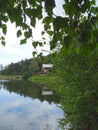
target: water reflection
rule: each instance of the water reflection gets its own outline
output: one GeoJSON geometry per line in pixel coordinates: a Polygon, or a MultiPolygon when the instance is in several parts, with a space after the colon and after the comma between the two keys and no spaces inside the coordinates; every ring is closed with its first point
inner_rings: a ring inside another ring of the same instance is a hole
{"type": "Polygon", "coordinates": [[[57,106],[58,101],[55,96],[56,95],[50,96],[42,96],[41,89],[39,86],[32,85],[30,82],[10,81],[8,82],[0,82],[0,130],[40,130],[60,130],[60,128],[58,126],[57,120],[63,116],[63,111],[58,107],[57,106]]]}
{"type": "Polygon", "coordinates": [[[54,102],[57,103],[59,102],[59,97],[53,94],[54,95],[43,95],[42,92],[43,91],[40,86],[41,85],[35,84],[30,83],[32,82],[24,81],[8,81],[4,82],[1,82],[0,84],[3,84],[3,88],[10,92],[10,93],[14,92],[20,95],[21,96],[33,98],[33,99],[36,98],[40,99],[40,101],[46,100],[51,103],[52,101],[56,101],[54,102]]]}

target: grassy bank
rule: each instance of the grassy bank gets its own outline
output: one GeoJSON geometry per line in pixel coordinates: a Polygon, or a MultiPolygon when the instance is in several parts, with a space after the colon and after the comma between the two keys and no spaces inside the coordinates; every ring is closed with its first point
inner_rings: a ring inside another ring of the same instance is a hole
{"type": "Polygon", "coordinates": [[[44,74],[40,75],[35,75],[28,79],[31,81],[35,83],[42,84],[48,86],[50,88],[54,88],[54,89],[60,85],[61,85],[61,80],[57,75],[53,74],[44,74]]]}
{"type": "Polygon", "coordinates": [[[15,76],[5,75],[4,76],[0,75],[0,80],[21,80],[22,78],[22,76],[18,75],[15,76]]]}
{"type": "Polygon", "coordinates": [[[49,74],[45,75],[47,74],[44,74],[40,75],[35,75],[28,79],[31,81],[35,83],[43,84],[46,85],[50,85],[48,86],[52,85],[55,85],[56,84],[57,76],[56,76],[52,74],[51,74],[47,75],[49,74]]]}

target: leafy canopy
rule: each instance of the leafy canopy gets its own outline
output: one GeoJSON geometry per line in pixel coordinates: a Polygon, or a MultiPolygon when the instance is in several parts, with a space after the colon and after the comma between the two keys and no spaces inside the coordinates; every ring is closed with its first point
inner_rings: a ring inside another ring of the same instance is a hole
{"type": "MultiPolygon", "coordinates": [[[[33,34],[32,29],[32,27],[35,27],[37,19],[42,21],[44,25],[44,30],[42,33],[43,37],[46,32],[50,37],[50,47],[52,51],[55,47],[60,45],[63,48],[61,49],[64,54],[70,54],[74,48],[75,52],[81,53],[79,52],[88,53],[87,54],[98,47],[98,37],[97,39],[98,31],[98,7],[95,6],[95,0],[64,0],[64,4],[62,6],[65,13],[63,16],[64,17],[60,16],[54,14],[53,10],[56,6],[55,0],[4,0],[2,1],[0,0],[0,29],[1,31],[0,36],[1,44],[5,45],[5,36],[7,32],[7,24],[5,24],[9,21],[16,24],[16,27],[18,27],[17,33],[17,37],[19,37],[23,35],[25,37],[19,42],[22,44],[26,43],[27,39],[32,38],[33,34]]],[[[32,44],[35,48],[39,45],[41,46],[46,42],[42,42],[42,44],[39,42],[34,41],[34,45],[32,39],[32,44]]]]}

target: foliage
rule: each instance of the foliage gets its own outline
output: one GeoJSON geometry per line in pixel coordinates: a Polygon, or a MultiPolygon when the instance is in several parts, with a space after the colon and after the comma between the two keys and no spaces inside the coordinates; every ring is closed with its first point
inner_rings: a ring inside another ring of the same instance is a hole
{"type": "MultiPolygon", "coordinates": [[[[10,21],[15,24],[18,29],[17,32],[17,37],[24,36],[24,38],[19,42],[22,44],[26,43],[26,39],[32,38],[33,35],[32,28],[36,26],[36,23],[37,19],[42,21],[42,22],[44,26],[44,30],[42,34],[45,40],[44,34],[46,33],[51,37],[50,40],[50,46],[51,50],[55,48],[57,46],[62,46],[62,52],[65,54],[69,54],[71,53],[73,49],[77,52],[89,53],[93,50],[98,47],[98,37],[97,39],[98,30],[97,25],[98,27],[98,15],[97,10],[98,12],[98,7],[95,6],[95,0],[64,0],[64,4],[62,5],[62,9],[64,12],[63,16],[59,16],[56,14],[54,14],[54,10],[53,10],[56,6],[56,4],[54,0],[4,0],[5,1],[0,1],[0,26],[2,33],[1,32],[1,37],[0,39],[2,44],[5,45],[5,39],[4,35],[6,35],[7,29],[7,22],[10,21]]],[[[46,42],[46,40],[41,42],[37,41],[33,41],[33,38],[32,40],[32,45],[33,45],[35,49],[38,45],[41,46],[46,42]]],[[[33,54],[35,55],[35,51],[33,54]]]]}
{"type": "Polygon", "coordinates": [[[50,73],[52,74],[41,74],[33,75],[33,76],[29,78],[29,80],[35,83],[37,83],[45,85],[49,87],[50,88],[55,86],[57,80],[59,80],[59,76],[58,78],[55,74],[50,73]]]}
{"type": "Polygon", "coordinates": [[[2,83],[3,86],[4,84],[4,88],[11,93],[15,93],[19,95],[21,95],[25,97],[28,97],[32,99],[37,99],[35,98],[40,99],[41,103],[42,102],[45,100],[49,102],[51,104],[54,100],[56,104],[57,103],[59,102],[59,98],[55,95],[47,95],[49,96],[45,95],[42,95],[42,91],[41,87],[44,87],[38,84],[35,84],[29,81],[25,80],[19,80],[15,81],[17,80],[13,80],[10,82],[8,81],[7,83],[7,81],[2,83]]]}
{"type": "Polygon", "coordinates": [[[31,75],[32,77],[32,73],[28,72],[24,72],[22,75],[23,79],[28,79],[31,75]]]}
{"type": "Polygon", "coordinates": [[[21,61],[16,63],[12,63],[6,66],[5,69],[1,70],[0,73],[2,75],[21,75],[26,78],[29,77],[40,70],[41,69],[38,64],[37,59],[32,58],[34,59],[29,59],[21,60],[21,61]]]}
{"type": "Polygon", "coordinates": [[[62,126],[63,125],[70,123],[71,125],[71,130],[97,130],[98,128],[98,86],[98,52],[97,54],[98,49],[91,54],[88,56],[78,54],[78,55],[75,53],[72,54],[74,55],[68,56],[66,58],[63,56],[61,57],[59,61],[60,65],[59,76],[61,76],[63,80],[62,81],[62,85],[58,87],[56,91],[62,98],[62,107],[65,113],[65,117],[61,122],[62,126]]]}

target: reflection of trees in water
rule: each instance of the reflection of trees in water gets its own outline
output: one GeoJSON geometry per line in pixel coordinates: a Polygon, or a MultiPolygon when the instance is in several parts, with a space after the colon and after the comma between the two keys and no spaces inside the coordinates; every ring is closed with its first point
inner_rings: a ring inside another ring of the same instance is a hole
{"type": "Polygon", "coordinates": [[[1,86],[5,89],[11,93],[12,92],[14,92],[20,95],[21,96],[33,98],[37,98],[41,100],[40,101],[46,100],[51,103],[51,102],[55,101],[53,102],[58,103],[59,98],[57,96],[53,95],[44,95],[43,97],[42,92],[40,85],[31,83],[32,82],[26,81],[21,81],[23,80],[19,81],[13,81],[3,82],[1,83],[0,81],[0,86],[1,86]]]}

